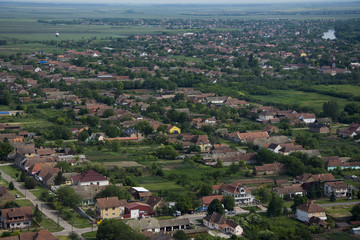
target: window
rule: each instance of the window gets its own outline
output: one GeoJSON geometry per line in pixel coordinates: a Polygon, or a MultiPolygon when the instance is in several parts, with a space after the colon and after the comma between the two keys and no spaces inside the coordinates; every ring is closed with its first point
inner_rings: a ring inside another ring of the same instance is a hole
{"type": "Polygon", "coordinates": [[[115,207],[113,207],[112,210],[115,210],[115,207]]]}
{"type": "Polygon", "coordinates": [[[112,213],[112,215],[115,215],[115,213],[112,213]]]}
{"type": "Polygon", "coordinates": [[[108,208],[105,208],[105,211],[108,211],[108,208]]]}
{"type": "Polygon", "coordinates": [[[18,227],[20,224],[21,223],[17,223],[18,227]]]}
{"type": "Polygon", "coordinates": [[[98,183],[97,181],[97,185],[100,185],[99,181],[98,183]]]}
{"type": "Polygon", "coordinates": [[[107,212],[105,215],[106,216],[108,216],[107,212]]]}

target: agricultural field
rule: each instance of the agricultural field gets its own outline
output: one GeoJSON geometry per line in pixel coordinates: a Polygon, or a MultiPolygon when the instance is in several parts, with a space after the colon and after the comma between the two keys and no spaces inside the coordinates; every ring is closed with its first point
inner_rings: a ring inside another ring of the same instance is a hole
{"type": "Polygon", "coordinates": [[[355,96],[360,96],[360,86],[352,85],[316,85],[312,87],[312,88],[316,90],[329,91],[335,92],[338,93],[349,93],[355,96]]]}
{"type": "Polygon", "coordinates": [[[260,101],[264,103],[269,103],[294,105],[298,105],[301,107],[308,107],[313,109],[319,113],[322,109],[323,103],[327,102],[331,100],[336,100],[339,104],[342,109],[346,104],[354,102],[353,101],[349,101],[345,99],[325,95],[312,92],[307,92],[292,90],[272,90],[273,95],[260,95],[252,96],[253,99],[260,101]]]}

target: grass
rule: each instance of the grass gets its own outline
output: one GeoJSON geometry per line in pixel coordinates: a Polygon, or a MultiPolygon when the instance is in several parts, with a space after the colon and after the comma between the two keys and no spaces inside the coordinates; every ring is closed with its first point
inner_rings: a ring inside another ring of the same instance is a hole
{"type": "Polygon", "coordinates": [[[38,198],[40,198],[42,193],[44,192],[48,192],[50,191],[46,189],[42,186],[38,184],[37,184],[35,188],[30,190],[29,190],[32,194],[38,198]]]}
{"type": "Polygon", "coordinates": [[[21,175],[21,171],[15,167],[11,165],[4,165],[6,166],[1,166],[0,169],[13,178],[16,179],[21,175]],[[17,176],[18,174],[18,177],[17,176]]]}
{"type": "Polygon", "coordinates": [[[360,96],[360,86],[352,85],[316,85],[312,87],[313,89],[325,91],[332,91],[338,93],[350,93],[355,96],[360,96]]]}
{"type": "MultiPolygon", "coordinates": [[[[10,190],[8,189],[9,191],[13,196],[18,195],[21,197],[25,196],[21,193],[15,188],[13,189],[15,190],[10,190]]],[[[0,176],[0,186],[4,186],[8,188],[9,184],[4,178],[3,180],[0,176]]]]}
{"type": "Polygon", "coordinates": [[[333,217],[337,217],[335,218],[342,217],[348,217],[352,216],[351,212],[350,212],[352,208],[355,205],[346,205],[342,206],[339,206],[325,207],[325,212],[333,217]]]}
{"type": "Polygon", "coordinates": [[[48,218],[46,218],[43,214],[43,219],[41,223],[41,226],[51,232],[58,232],[64,230],[64,228],[60,226],[56,225],[58,224],[56,223],[52,220],[48,218]]]}
{"type": "Polygon", "coordinates": [[[72,219],[66,220],[69,224],[70,224],[77,228],[85,228],[90,227],[93,225],[86,219],[85,219],[82,217],[77,213],[75,213],[75,223],[74,221],[74,217],[70,218],[72,219]]]}
{"type": "Polygon", "coordinates": [[[80,235],[88,240],[91,240],[96,239],[96,235],[97,231],[93,231],[91,232],[87,232],[80,235]]]}
{"type": "Polygon", "coordinates": [[[312,92],[307,92],[292,90],[272,90],[273,94],[271,95],[266,95],[262,96],[260,95],[252,96],[253,99],[268,103],[277,103],[293,105],[295,104],[304,107],[309,107],[319,112],[322,110],[323,103],[327,102],[330,100],[336,100],[339,104],[342,109],[346,104],[353,102],[354,101],[348,101],[344,99],[316,93],[312,92]]]}
{"type": "Polygon", "coordinates": [[[160,217],[156,217],[156,219],[161,220],[165,220],[177,218],[173,216],[158,216],[160,217]]]}
{"type": "Polygon", "coordinates": [[[320,236],[328,240],[344,240],[359,239],[359,237],[354,236],[346,232],[339,232],[335,233],[327,233],[319,235],[320,236]]]}
{"type": "MultiPolygon", "coordinates": [[[[329,198],[322,198],[324,199],[320,199],[313,201],[317,204],[326,204],[333,203],[335,202],[331,202],[329,198]]],[[[338,198],[335,203],[353,202],[359,202],[359,199],[348,200],[347,198],[338,198]]]]}
{"type": "Polygon", "coordinates": [[[20,199],[22,200],[16,200],[16,203],[21,207],[29,206],[33,206],[33,204],[28,200],[24,200],[20,199]]]}

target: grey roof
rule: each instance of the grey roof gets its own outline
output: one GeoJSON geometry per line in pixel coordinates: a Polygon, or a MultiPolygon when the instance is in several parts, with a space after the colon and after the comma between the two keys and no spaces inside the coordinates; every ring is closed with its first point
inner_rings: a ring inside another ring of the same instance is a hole
{"type": "Polygon", "coordinates": [[[73,190],[85,200],[94,199],[96,195],[106,187],[107,186],[89,185],[85,186],[77,185],[73,185],[75,186],[70,186],[73,190]]]}
{"type": "Polygon", "coordinates": [[[160,227],[168,227],[175,226],[186,225],[190,225],[190,222],[188,218],[178,218],[174,219],[162,220],[159,221],[160,227]]]}
{"type": "Polygon", "coordinates": [[[126,224],[130,226],[133,229],[137,231],[145,231],[149,229],[160,229],[160,227],[159,220],[158,220],[155,218],[143,218],[139,220],[137,219],[133,219],[126,222],[126,224]]]}

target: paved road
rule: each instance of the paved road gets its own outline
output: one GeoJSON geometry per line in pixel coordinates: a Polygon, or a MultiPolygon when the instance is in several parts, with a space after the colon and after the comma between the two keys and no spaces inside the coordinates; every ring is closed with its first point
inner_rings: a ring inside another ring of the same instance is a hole
{"type": "MultiPolygon", "coordinates": [[[[56,223],[57,223],[64,228],[64,230],[60,232],[52,233],[55,235],[68,235],[72,230],[77,233],[80,234],[87,232],[92,231],[92,227],[86,228],[77,228],[73,227],[68,223],[60,217],[58,215],[57,211],[52,209],[49,205],[42,201],[41,201],[28,190],[24,187],[18,182],[10,176],[4,172],[0,170],[2,178],[9,182],[13,182],[16,189],[23,194],[26,198],[27,199],[31,201],[34,206],[37,204],[44,215],[51,219],[56,223]]],[[[95,225],[93,230],[97,230],[95,225]]]]}

